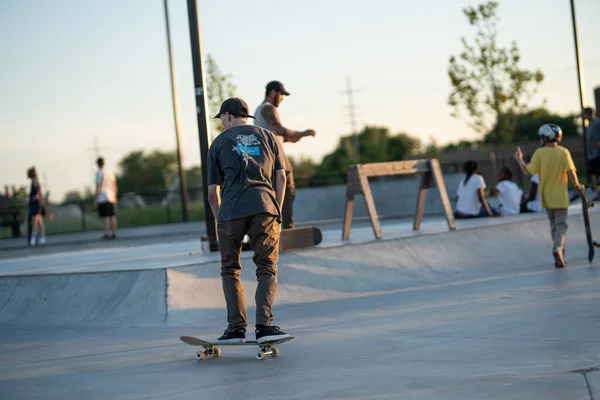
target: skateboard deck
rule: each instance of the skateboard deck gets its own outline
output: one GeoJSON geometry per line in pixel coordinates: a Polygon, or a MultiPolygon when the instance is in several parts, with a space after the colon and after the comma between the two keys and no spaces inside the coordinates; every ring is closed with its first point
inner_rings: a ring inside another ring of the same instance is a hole
{"type": "Polygon", "coordinates": [[[589,208],[594,206],[594,203],[588,199],[585,195],[581,195],[582,204],[582,208],[588,246],[588,262],[591,263],[594,258],[595,254],[595,247],[600,247],[598,243],[593,240],[590,223],[589,214],[589,208]]]}
{"type": "Polygon", "coordinates": [[[203,360],[205,356],[210,356],[219,357],[221,354],[221,350],[218,346],[249,346],[251,345],[260,347],[260,352],[255,355],[258,360],[262,360],[267,356],[277,357],[279,354],[279,350],[273,345],[281,344],[292,340],[296,337],[292,336],[277,340],[259,343],[255,341],[247,341],[243,343],[219,343],[206,341],[195,337],[187,336],[181,336],[180,340],[185,343],[192,346],[201,346],[205,349],[197,352],[196,357],[199,360],[203,360]]]}
{"type": "Polygon", "coordinates": [[[286,229],[282,229],[281,232],[279,246],[281,251],[285,251],[315,246],[321,243],[322,239],[322,232],[319,228],[312,226],[304,227],[286,229]]]}

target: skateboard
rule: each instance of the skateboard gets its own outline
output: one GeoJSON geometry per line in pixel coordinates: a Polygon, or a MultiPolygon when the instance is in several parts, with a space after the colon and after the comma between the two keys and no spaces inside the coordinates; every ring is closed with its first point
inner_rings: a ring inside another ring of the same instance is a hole
{"type": "Polygon", "coordinates": [[[600,247],[600,244],[593,240],[590,224],[589,213],[589,208],[594,206],[594,203],[588,199],[585,195],[581,195],[582,205],[583,214],[585,227],[588,246],[588,262],[591,263],[594,258],[595,254],[595,247],[600,247]]]}
{"type": "Polygon", "coordinates": [[[286,229],[281,230],[279,246],[281,251],[285,251],[315,246],[321,243],[322,239],[322,232],[319,228],[312,226],[303,227],[286,229]]]}
{"type": "Polygon", "coordinates": [[[197,352],[195,357],[199,360],[203,360],[205,356],[219,357],[221,354],[221,350],[218,346],[247,346],[252,345],[260,347],[260,352],[255,355],[258,360],[264,360],[267,356],[276,357],[279,355],[279,350],[273,345],[284,343],[292,340],[296,337],[292,336],[278,340],[259,343],[255,341],[247,341],[244,343],[222,343],[210,342],[197,338],[189,336],[181,336],[180,340],[185,343],[192,346],[201,346],[205,349],[197,352]]]}

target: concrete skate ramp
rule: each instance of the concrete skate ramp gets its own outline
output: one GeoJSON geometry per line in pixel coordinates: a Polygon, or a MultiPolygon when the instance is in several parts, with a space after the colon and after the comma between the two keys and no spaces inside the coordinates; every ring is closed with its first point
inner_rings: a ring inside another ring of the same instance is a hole
{"type": "MultiPolygon", "coordinates": [[[[455,284],[550,270],[554,270],[548,220],[544,217],[532,221],[492,226],[439,234],[418,236],[402,239],[341,246],[282,255],[280,259],[277,304],[277,315],[285,314],[286,306],[309,302],[318,303],[317,307],[327,307],[328,303],[353,298],[374,296],[412,290],[446,290],[455,284]]],[[[169,283],[168,322],[172,325],[222,324],[225,319],[225,303],[222,293],[218,263],[169,269],[167,273],[169,283]]],[[[569,217],[569,230],[566,243],[568,259],[575,263],[587,263],[587,246],[582,218],[580,214],[569,217]]],[[[246,291],[249,319],[253,322],[255,282],[254,266],[250,260],[243,260],[242,278],[246,291]]],[[[600,219],[600,215],[592,213],[592,225],[600,219]]]]}
{"type": "Polygon", "coordinates": [[[5,277],[0,279],[0,324],[6,324],[32,326],[109,325],[121,326],[154,325],[164,324],[166,315],[166,302],[165,269],[98,273],[5,277]]]}
{"type": "MultiPolygon", "coordinates": [[[[454,285],[469,281],[494,279],[498,277],[553,270],[548,220],[539,216],[535,220],[393,240],[385,240],[327,248],[318,248],[295,253],[282,253],[279,266],[279,287],[276,313],[282,317],[298,304],[313,303],[322,310],[351,298],[362,298],[411,290],[448,290],[454,285]]],[[[210,262],[194,266],[148,270],[42,276],[5,277],[0,279],[0,323],[15,325],[159,326],[221,326],[225,318],[225,305],[221,286],[219,262],[210,262]]],[[[568,259],[575,263],[587,263],[587,246],[581,214],[569,216],[569,231],[566,245],[568,259]]],[[[255,269],[251,259],[246,256],[243,260],[242,278],[246,291],[249,321],[253,324],[254,314],[255,269]]],[[[600,220],[600,214],[592,212],[592,226],[600,220]]]]}

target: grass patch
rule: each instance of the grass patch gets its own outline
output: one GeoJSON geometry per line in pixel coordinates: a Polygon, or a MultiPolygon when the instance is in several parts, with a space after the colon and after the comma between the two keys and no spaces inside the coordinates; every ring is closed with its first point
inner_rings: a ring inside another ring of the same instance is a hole
{"type": "MultiPolygon", "coordinates": [[[[172,204],[167,206],[159,205],[153,205],[143,208],[138,208],[118,209],[117,213],[118,228],[145,226],[183,222],[183,218],[180,204],[172,204]]],[[[85,214],[84,220],[80,217],[65,217],[52,220],[47,216],[44,220],[47,234],[53,234],[75,232],[87,230],[102,230],[104,227],[104,222],[98,215],[96,210],[85,214]]],[[[205,218],[203,201],[188,202],[188,217],[189,221],[201,221],[205,218]]],[[[10,227],[0,227],[0,237],[4,238],[11,237],[11,232],[10,227]]],[[[27,225],[25,222],[21,224],[21,234],[24,236],[27,232],[27,225]]]]}

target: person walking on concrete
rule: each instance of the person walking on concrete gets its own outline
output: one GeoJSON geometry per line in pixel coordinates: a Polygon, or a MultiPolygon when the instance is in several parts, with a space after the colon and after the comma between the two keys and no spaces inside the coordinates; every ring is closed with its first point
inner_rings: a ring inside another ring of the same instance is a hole
{"type": "MultiPolygon", "coordinates": [[[[285,97],[291,94],[286,91],[282,83],[278,81],[270,81],[266,87],[266,94],[263,103],[259,105],[255,112],[258,118],[253,124],[273,132],[282,143],[287,142],[295,143],[307,136],[315,136],[316,132],[311,129],[300,131],[296,131],[283,126],[277,109],[285,97]]],[[[286,188],[285,199],[283,209],[283,229],[294,228],[293,205],[295,198],[295,185],[292,167],[288,158],[287,160],[289,167],[286,177],[286,188]]]]}
{"type": "Polygon", "coordinates": [[[598,191],[600,186],[600,119],[596,118],[596,111],[593,107],[588,107],[583,110],[583,120],[587,120],[588,124],[586,131],[588,160],[588,167],[590,174],[594,176],[595,180],[594,192],[595,196],[593,200],[600,200],[600,192],[598,191]]]}
{"type": "Polygon", "coordinates": [[[95,177],[95,206],[98,210],[99,216],[104,219],[104,223],[105,227],[104,232],[103,239],[116,239],[117,219],[115,211],[118,190],[116,178],[113,172],[107,167],[105,167],[104,159],[101,157],[96,160],[98,168],[95,177]]]}
{"type": "Polygon", "coordinates": [[[585,188],[579,183],[574,164],[569,150],[559,145],[562,138],[562,131],[559,125],[553,124],[544,124],[539,128],[538,133],[543,147],[537,149],[534,153],[529,164],[525,164],[520,147],[517,147],[514,157],[524,174],[528,176],[539,174],[539,189],[541,196],[542,207],[545,208],[550,223],[551,235],[553,242],[553,254],[556,269],[565,267],[564,250],[564,243],[568,228],[567,221],[567,213],[569,205],[568,186],[568,179],[570,179],[578,193],[582,195],[585,188]]]}
{"type": "Polygon", "coordinates": [[[46,244],[45,233],[45,228],[43,219],[44,211],[44,202],[42,190],[35,167],[31,167],[27,172],[27,175],[31,182],[29,197],[29,208],[28,213],[31,226],[31,236],[28,245],[34,247],[37,245],[43,246],[46,244]]]}
{"type": "Polygon", "coordinates": [[[247,124],[248,118],[256,118],[248,114],[248,104],[240,98],[230,98],[223,102],[216,117],[221,119],[224,130],[211,144],[208,156],[208,196],[212,212],[217,219],[218,240],[221,257],[221,273],[223,289],[227,307],[227,327],[222,336],[217,339],[217,343],[244,343],[247,324],[245,292],[240,279],[241,266],[240,257],[242,241],[245,235],[249,236],[256,266],[256,275],[258,283],[255,294],[256,308],[255,336],[258,343],[290,337],[273,324],[274,319],[272,311],[277,289],[277,268],[281,227],[281,210],[284,200],[288,164],[282,146],[273,133],[265,129],[247,124]]]}

